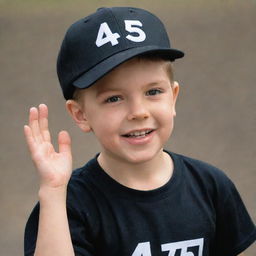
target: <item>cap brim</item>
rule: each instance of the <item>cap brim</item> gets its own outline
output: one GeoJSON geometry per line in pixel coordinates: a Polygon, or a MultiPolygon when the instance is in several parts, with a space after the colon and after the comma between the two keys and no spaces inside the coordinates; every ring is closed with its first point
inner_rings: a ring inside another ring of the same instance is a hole
{"type": "Polygon", "coordinates": [[[146,46],[142,47],[131,48],[126,50],[118,53],[104,60],[77,78],[73,83],[74,86],[81,89],[88,88],[98,80],[120,64],[136,56],[146,53],[154,52],[158,53],[163,54],[163,56],[173,61],[178,58],[182,58],[185,54],[181,51],[176,49],[165,48],[161,48],[153,46],[146,46]]]}

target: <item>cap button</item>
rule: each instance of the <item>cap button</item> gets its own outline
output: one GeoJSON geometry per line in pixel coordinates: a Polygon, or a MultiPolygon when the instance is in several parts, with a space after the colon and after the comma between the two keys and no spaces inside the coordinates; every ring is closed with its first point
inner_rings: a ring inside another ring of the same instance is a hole
{"type": "Polygon", "coordinates": [[[136,11],[133,9],[129,9],[130,14],[131,13],[134,13],[136,11]]]}

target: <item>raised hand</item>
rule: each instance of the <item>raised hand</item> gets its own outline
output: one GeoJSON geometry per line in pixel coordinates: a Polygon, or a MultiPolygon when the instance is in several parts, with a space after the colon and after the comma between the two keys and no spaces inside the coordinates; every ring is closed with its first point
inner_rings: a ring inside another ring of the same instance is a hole
{"type": "Polygon", "coordinates": [[[59,152],[56,152],[51,142],[50,133],[48,127],[48,107],[44,104],[40,104],[38,108],[32,107],[29,114],[29,124],[24,126],[24,132],[25,136],[32,159],[38,171],[40,178],[40,186],[43,187],[56,188],[66,186],[70,178],[72,170],[71,140],[69,134],[65,131],[61,131],[58,136],[59,152]]]}

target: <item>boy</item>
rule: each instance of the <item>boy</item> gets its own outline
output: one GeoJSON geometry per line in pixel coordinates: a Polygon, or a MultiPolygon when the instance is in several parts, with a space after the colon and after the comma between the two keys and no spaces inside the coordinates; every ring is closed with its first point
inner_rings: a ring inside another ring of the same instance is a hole
{"type": "Polygon", "coordinates": [[[62,44],[57,63],[58,75],[69,113],[83,132],[93,131],[101,146],[101,151],[98,155],[72,174],[71,140],[67,132],[63,131],[58,135],[59,153],[55,152],[50,139],[47,117],[47,106],[43,104],[30,110],[29,125],[24,127],[25,134],[32,158],[40,175],[39,203],[34,209],[27,223],[25,234],[25,255],[111,255],[144,256],[166,255],[175,256],[234,256],[243,252],[256,239],[256,230],[233,184],[220,170],[203,162],[163,150],[165,143],[171,135],[173,127],[173,120],[176,114],[175,105],[180,86],[173,79],[171,62],[185,55],[181,51],[171,48],[165,28],[159,19],[145,10],[125,7],[114,8],[101,8],[95,13],[73,24],[67,32],[62,44]]]}

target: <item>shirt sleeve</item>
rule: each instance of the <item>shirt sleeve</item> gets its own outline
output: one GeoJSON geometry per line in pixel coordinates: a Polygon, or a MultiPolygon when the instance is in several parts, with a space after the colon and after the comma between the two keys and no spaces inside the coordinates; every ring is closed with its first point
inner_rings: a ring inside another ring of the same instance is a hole
{"type": "Polygon", "coordinates": [[[26,256],[30,256],[34,255],[36,244],[38,228],[39,216],[39,203],[36,205],[32,211],[26,224],[24,238],[24,255],[26,256]]]}
{"type": "Polygon", "coordinates": [[[224,198],[223,200],[218,200],[216,214],[216,246],[215,248],[218,256],[235,256],[241,253],[247,248],[255,241],[256,237],[256,229],[254,224],[248,213],[244,204],[234,184],[227,178],[224,190],[219,197],[224,198]]]}
{"type": "MultiPolygon", "coordinates": [[[[70,231],[72,242],[76,256],[95,256],[95,250],[93,240],[93,236],[91,233],[91,226],[83,212],[79,212],[69,206],[68,205],[67,210],[68,218],[70,231]]],[[[87,213],[85,213],[85,215],[90,215],[87,213]]]]}
{"type": "MultiPolygon", "coordinates": [[[[69,224],[74,250],[76,256],[94,256],[94,250],[92,244],[88,238],[89,236],[83,218],[82,220],[82,216],[72,209],[68,207],[67,210],[69,224]]],[[[39,217],[40,207],[39,203],[37,203],[30,215],[28,220],[26,224],[24,238],[24,256],[30,256],[34,255],[36,244],[38,228],[39,217]]]]}

